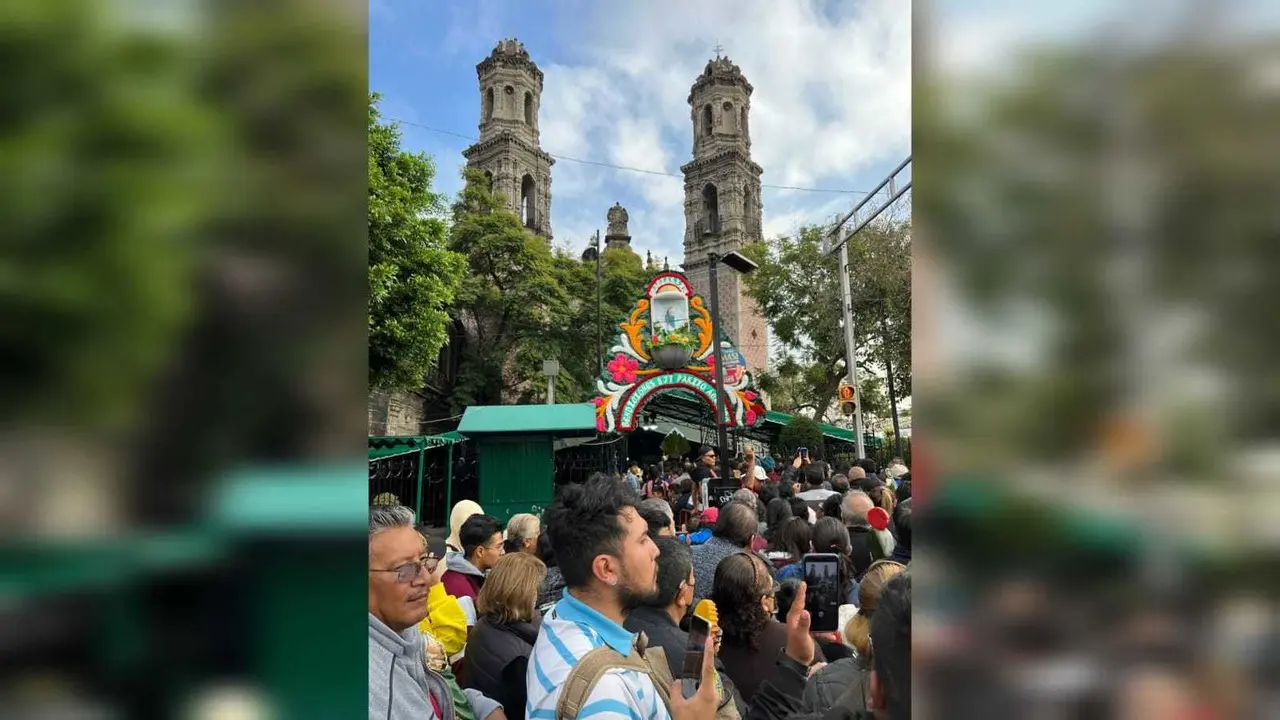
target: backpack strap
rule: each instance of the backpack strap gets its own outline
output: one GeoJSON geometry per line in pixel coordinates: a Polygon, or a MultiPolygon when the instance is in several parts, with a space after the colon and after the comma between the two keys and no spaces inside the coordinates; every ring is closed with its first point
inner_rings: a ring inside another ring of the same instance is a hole
{"type": "MultiPolygon", "coordinates": [[[[607,645],[589,651],[572,669],[563,686],[557,704],[557,720],[576,720],[598,682],[606,673],[617,669],[638,671],[650,676],[664,704],[669,707],[669,690],[658,678],[654,677],[653,668],[643,653],[655,652],[647,649],[647,639],[642,632],[630,656],[623,656],[607,645]]],[[[665,667],[665,656],[662,663],[665,667]]]]}

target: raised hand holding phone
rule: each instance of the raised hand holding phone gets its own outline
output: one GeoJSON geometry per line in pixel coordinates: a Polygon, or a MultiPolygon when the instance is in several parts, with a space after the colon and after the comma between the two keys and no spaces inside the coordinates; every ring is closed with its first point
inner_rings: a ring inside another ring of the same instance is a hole
{"type": "Polygon", "coordinates": [[[812,664],[816,653],[816,646],[813,638],[810,633],[811,619],[809,614],[805,608],[807,599],[807,585],[802,581],[786,618],[787,634],[785,649],[786,654],[798,663],[807,667],[812,664]]]}
{"type": "Polygon", "coordinates": [[[708,633],[703,644],[697,692],[687,699],[683,693],[683,679],[674,681],[670,689],[670,713],[673,720],[710,720],[715,717],[720,702],[716,687],[712,638],[708,633]]]}

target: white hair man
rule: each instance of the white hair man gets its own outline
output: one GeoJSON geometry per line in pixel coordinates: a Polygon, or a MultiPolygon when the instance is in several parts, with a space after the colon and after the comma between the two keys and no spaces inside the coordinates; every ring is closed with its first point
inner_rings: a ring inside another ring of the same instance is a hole
{"type": "MultiPolygon", "coordinates": [[[[427,668],[424,639],[418,624],[427,617],[427,594],[431,586],[440,581],[437,572],[440,561],[428,555],[421,536],[415,527],[413,511],[404,506],[372,506],[369,511],[369,716],[393,720],[456,717],[453,695],[447,679],[427,668]]],[[[506,720],[501,705],[474,690],[462,690],[480,720],[506,720]]]]}

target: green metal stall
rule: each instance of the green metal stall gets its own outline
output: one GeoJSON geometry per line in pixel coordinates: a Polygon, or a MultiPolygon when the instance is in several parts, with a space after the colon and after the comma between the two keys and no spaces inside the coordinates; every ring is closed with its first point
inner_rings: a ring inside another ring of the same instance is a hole
{"type": "Polygon", "coordinates": [[[596,433],[595,408],[591,403],[576,404],[477,406],[467,407],[457,431],[474,443],[477,452],[479,502],[486,513],[505,521],[515,514],[525,512],[538,513],[553,501],[556,443],[570,438],[593,437],[596,433]]]}

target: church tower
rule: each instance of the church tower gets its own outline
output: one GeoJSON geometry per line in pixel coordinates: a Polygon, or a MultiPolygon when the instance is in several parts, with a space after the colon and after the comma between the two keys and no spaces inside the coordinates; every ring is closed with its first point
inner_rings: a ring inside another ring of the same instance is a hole
{"type": "Polygon", "coordinates": [[[523,225],[550,242],[552,238],[550,219],[552,158],[540,148],[538,121],[544,74],[531,59],[523,44],[514,39],[500,41],[488,57],[477,65],[481,103],[479,141],[463,152],[468,168],[483,171],[495,191],[507,199],[509,207],[519,215],[523,225]]]}
{"type": "MultiPolygon", "coordinates": [[[[693,160],[680,168],[685,178],[685,202],[684,271],[700,295],[709,296],[708,253],[725,254],[762,238],[761,167],[750,158],[749,109],[753,88],[736,64],[718,54],[695,81],[688,98],[693,128],[693,160]]],[[[740,276],[722,265],[718,274],[720,323],[746,358],[748,369],[757,374],[768,367],[767,325],[753,301],[746,296],[740,276]]]]}

